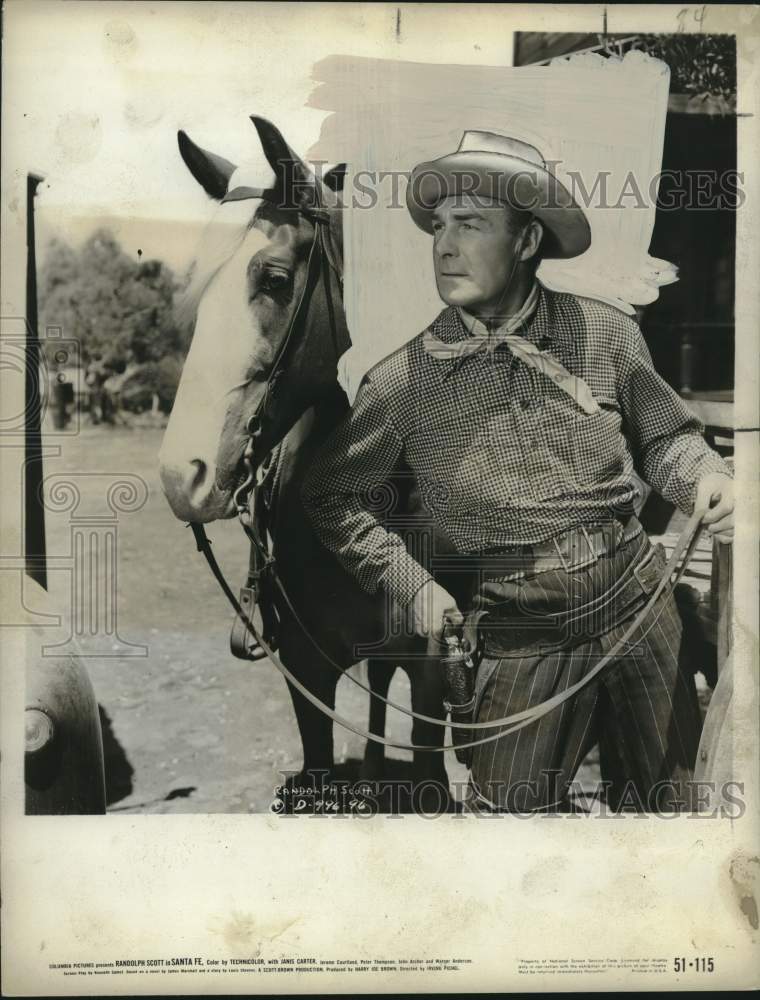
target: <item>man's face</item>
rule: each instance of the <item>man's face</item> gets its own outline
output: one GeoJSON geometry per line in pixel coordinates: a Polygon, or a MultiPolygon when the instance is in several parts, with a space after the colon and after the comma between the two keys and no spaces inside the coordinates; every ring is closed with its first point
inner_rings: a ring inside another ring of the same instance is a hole
{"type": "Polygon", "coordinates": [[[435,274],[439,295],[447,304],[460,306],[478,315],[497,315],[504,304],[505,292],[515,264],[515,248],[516,238],[511,228],[508,208],[498,202],[466,195],[445,197],[433,212],[434,258],[435,274]]]}

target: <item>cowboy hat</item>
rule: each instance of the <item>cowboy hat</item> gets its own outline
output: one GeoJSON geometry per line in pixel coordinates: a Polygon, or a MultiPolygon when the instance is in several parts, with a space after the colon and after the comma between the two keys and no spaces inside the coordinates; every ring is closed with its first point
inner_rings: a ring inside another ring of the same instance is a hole
{"type": "Polygon", "coordinates": [[[413,170],[407,190],[407,206],[417,226],[432,234],[433,211],[442,198],[457,194],[468,194],[498,200],[522,210],[528,210],[543,223],[544,231],[541,252],[543,258],[572,258],[585,252],[591,244],[590,228],[585,214],[569,192],[549,170],[541,153],[534,147],[518,139],[487,131],[465,131],[457,152],[418,165],[413,170]]]}

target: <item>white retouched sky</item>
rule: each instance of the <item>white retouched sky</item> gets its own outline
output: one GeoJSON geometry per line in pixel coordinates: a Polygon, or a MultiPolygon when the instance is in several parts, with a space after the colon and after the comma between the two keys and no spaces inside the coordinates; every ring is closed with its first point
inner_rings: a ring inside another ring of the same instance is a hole
{"type": "Polygon", "coordinates": [[[473,5],[447,6],[433,23],[422,5],[360,4],[152,3],[62,3],[57,0],[11,0],[7,3],[3,112],[13,138],[13,157],[23,169],[38,169],[46,179],[36,202],[40,243],[57,230],[78,243],[101,218],[110,218],[129,244],[148,243],[144,251],[181,266],[192,256],[187,244],[196,228],[186,223],[208,218],[210,205],[182,164],[177,151],[176,131],[183,127],[198,143],[235,161],[258,160],[267,174],[249,114],[257,113],[281,126],[291,146],[302,154],[317,138],[325,112],[305,106],[313,86],[312,67],[318,60],[335,53],[424,61],[511,65],[513,14],[493,6],[473,17],[473,5]],[[436,24],[436,37],[431,39],[430,24],[436,24]]]}
{"type": "MultiPolygon", "coordinates": [[[[280,125],[293,149],[303,154],[317,139],[326,112],[307,106],[314,64],[331,53],[444,64],[511,66],[514,30],[601,31],[604,5],[457,4],[188,2],[7,0],[4,13],[3,118],[4,237],[14,231],[23,242],[24,176],[29,169],[39,170],[46,178],[37,199],[38,246],[58,232],[77,244],[101,221],[107,220],[129,252],[161,257],[180,270],[192,259],[200,223],[211,215],[211,206],[180,161],[175,134],[182,127],[200,144],[236,161],[255,160],[261,165],[263,182],[268,174],[248,115],[258,113],[280,125]]],[[[708,8],[710,23],[690,24],[679,5],[610,5],[607,14],[608,31],[654,30],[720,30],[718,8],[708,8]]]]}

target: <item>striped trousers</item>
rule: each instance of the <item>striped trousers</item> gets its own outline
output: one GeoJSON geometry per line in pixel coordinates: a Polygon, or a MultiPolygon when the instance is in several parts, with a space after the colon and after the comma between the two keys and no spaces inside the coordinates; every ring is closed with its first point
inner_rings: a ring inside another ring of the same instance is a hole
{"type": "MultiPolygon", "coordinates": [[[[528,811],[561,809],[572,781],[587,752],[598,742],[603,781],[610,783],[607,800],[611,807],[650,812],[691,807],[690,786],[701,730],[701,717],[693,674],[678,663],[682,624],[672,595],[662,596],[616,660],[581,692],[527,727],[473,750],[469,807],[474,811],[528,811]]],[[[480,579],[473,605],[488,611],[483,631],[485,651],[477,673],[475,720],[481,722],[507,716],[539,704],[579,681],[618,640],[657,585],[666,562],[663,550],[642,534],[582,570],[551,570],[520,580],[480,579]]]]}

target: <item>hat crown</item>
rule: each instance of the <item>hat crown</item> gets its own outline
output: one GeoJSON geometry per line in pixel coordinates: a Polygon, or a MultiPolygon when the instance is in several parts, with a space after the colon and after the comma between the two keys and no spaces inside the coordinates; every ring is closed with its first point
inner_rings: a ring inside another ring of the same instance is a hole
{"type": "Polygon", "coordinates": [[[550,169],[539,149],[525,141],[489,130],[468,130],[463,133],[457,151],[418,165],[412,170],[406,192],[407,206],[415,223],[425,232],[433,234],[433,213],[443,198],[465,193],[481,195],[511,204],[536,216],[544,225],[543,258],[569,259],[584,253],[590,245],[591,237],[588,221],[571,193],[550,169]]]}
{"type": "Polygon", "coordinates": [[[521,140],[490,131],[470,130],[463,133],[458,152],[487,152],[516,157],[531,162],[545,169],[545,161],[541,153],[533,146],[521,140]]]}

